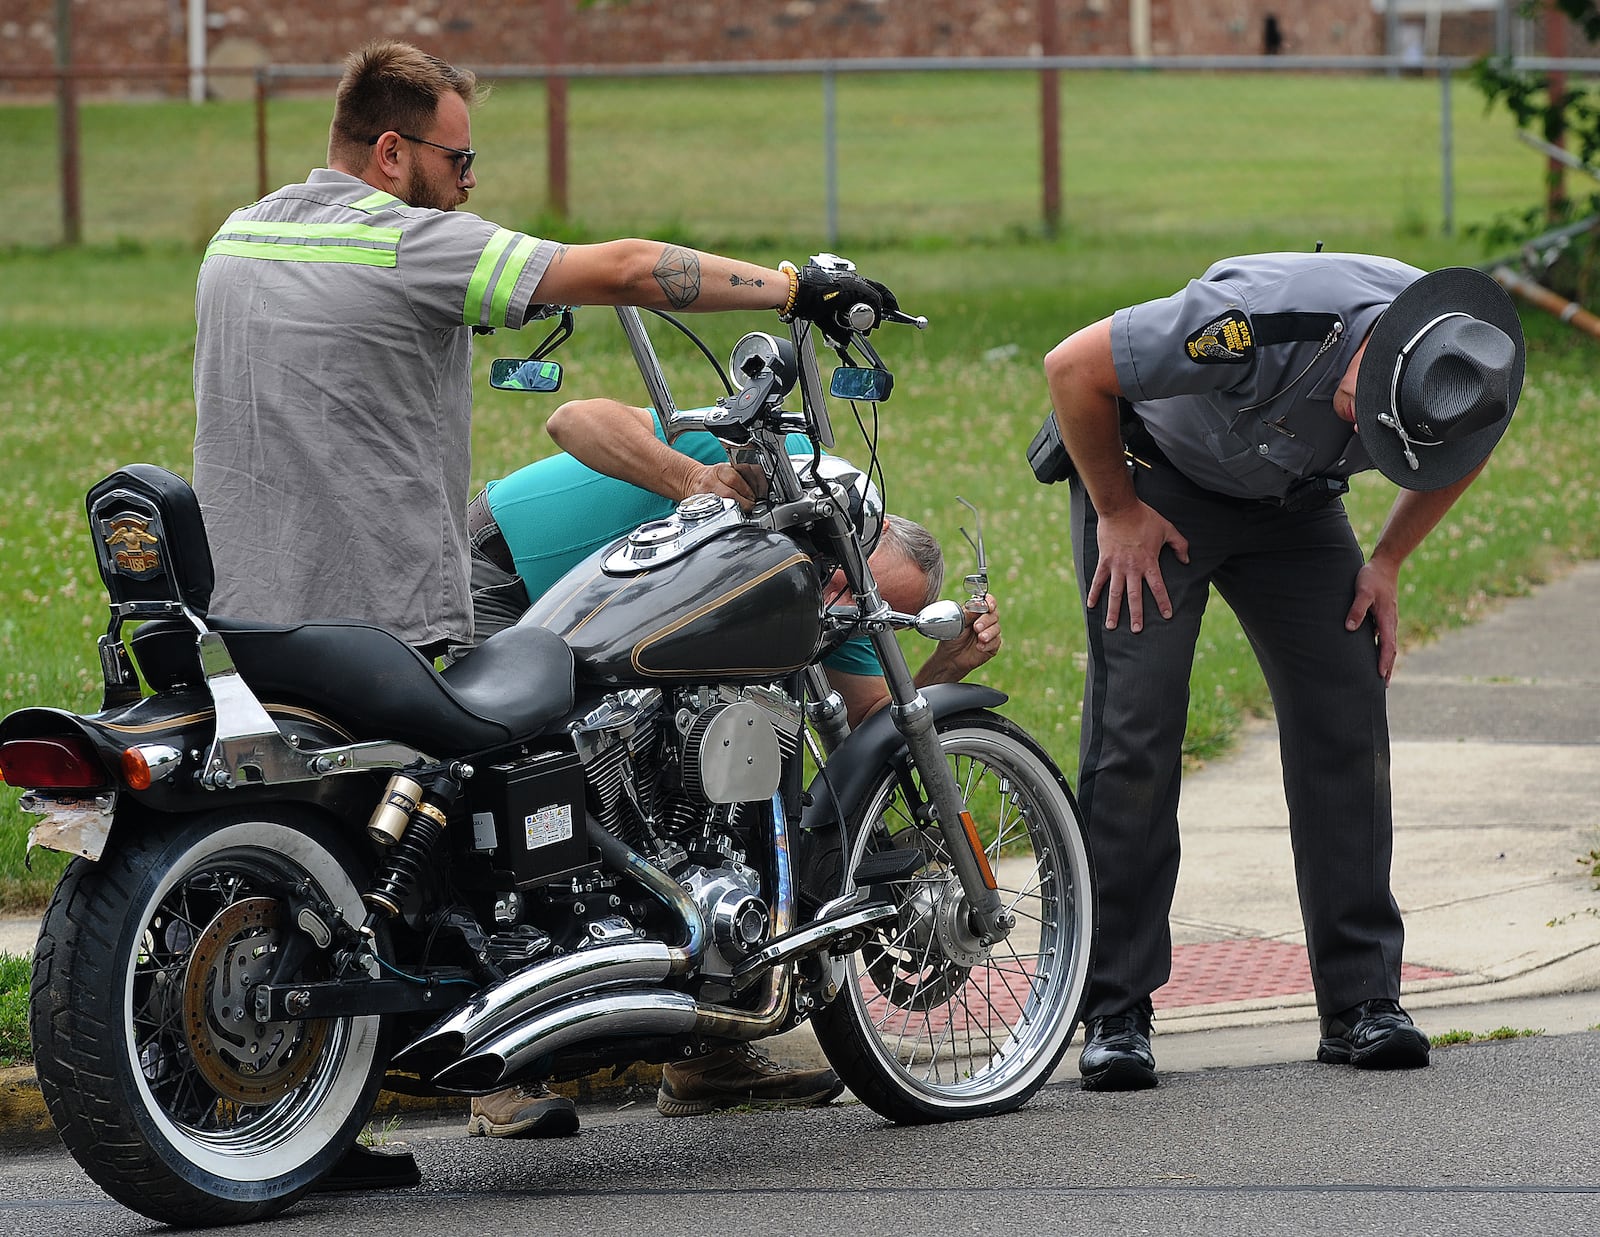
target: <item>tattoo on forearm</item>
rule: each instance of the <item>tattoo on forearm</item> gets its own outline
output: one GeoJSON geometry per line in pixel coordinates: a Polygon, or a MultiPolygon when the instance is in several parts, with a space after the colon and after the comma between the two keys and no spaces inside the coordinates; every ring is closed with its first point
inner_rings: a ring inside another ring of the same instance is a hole
{"type": "Polygon", "coordinates": [[[652,271],[672,308],[686,309],[697,300],[701,291],[701,271],[699,257],[694,251],[681,247],[668,245],[652,271]]]}
{"type": "Polygon", "coordinates": [[[736,273],[732,273],[729,277],[730,285],[735,287],[740,286],[749,286],[764,287],[764,280],[758,277],[754,278],[743,278],[736,273]]]}
{"type": "Polygon", "coordinates": [[[564,244],[557,247],[552,256],[551,265],[558,265],[564,262],[564,260],[569,250],[570,246],[564,244]]]}

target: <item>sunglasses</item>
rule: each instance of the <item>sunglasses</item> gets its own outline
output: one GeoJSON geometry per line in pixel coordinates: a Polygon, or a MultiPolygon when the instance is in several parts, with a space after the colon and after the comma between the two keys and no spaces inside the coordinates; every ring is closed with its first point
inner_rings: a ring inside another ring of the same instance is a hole
{"type": "MultiPolygon", "coordinates": [[[[476,155],[475,150],[454,148],[412,135],[397,133],[403,139],[435,148],[450,154],[458,163],[458,179],[465,179],[474,162],[476,155]]],[[[382,134],[368,138],[367,145],[374,145],[382,134]]]]}

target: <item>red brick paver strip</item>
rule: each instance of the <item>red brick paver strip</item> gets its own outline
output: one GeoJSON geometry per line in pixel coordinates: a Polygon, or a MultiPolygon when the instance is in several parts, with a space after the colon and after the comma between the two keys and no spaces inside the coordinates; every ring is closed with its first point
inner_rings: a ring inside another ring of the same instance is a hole
{"type": "MultiPolygon", "coordinates": [[[[1256,937],[1174,945],[1171,981],[1153,995],[1157,1010],[1308,993],[1313,989],[1306,948],[1301,945],[1256,937]]],[[[1411,964],[1402,964],[1401,977],[1403,982],[1451,976],[1454,972],[1411,964]]]]}

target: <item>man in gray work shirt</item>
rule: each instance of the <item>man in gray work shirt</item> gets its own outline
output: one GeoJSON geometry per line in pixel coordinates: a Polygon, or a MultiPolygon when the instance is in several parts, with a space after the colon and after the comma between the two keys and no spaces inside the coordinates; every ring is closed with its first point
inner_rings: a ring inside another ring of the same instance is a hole
{"type": "Polygon", "coordinates": [[[197,284],[195,487],[217,568],[214,613],[283,622],[344,616],[380,624],[429,654],[471,636],[466,507],[470,496],[471,336],[475,331],[523,325],[546,305],[612,304],[695,311],[765,308],[816,320],[833,306],[867,303],[877,313],[894,302],[884,287],[853,275],[765,268],[650,240],[569,246],[528,236],[459,210],[476,184],[469,112],[478,94],[475,77],[405,44],[379,41],[350,56],[337,92],[326,167],[232,214],[208,246],[197,284]]]}
{"type": "Polygon", "coordinates": [[[1318,1060],[1372,1069],[1426,1066],[1429,1042],[1398,1004],[1404,926],[1390,889],[1392,827],[1385,690],[1395,661],[1399,567],[1475,478],[1510,420],[1524,373],[1524,346],[1516,312],[1505,292],[1481,272],[1456,267],[1429,274],[1383,257],[1320,253],[1254,255],[1221,261],[1174,296],[1126,308],[1062,341],[1044,362],[1058,431],[1070,462],[1074,552],[1087,615],[1088,647],[1079,794],[1096,860],[1099,916],[1080,1069],[1087,1090],[1155,1086],[1150,995],[1171,976],[1170,913],[1179,860],[1177,812],[1189,673],[1210,587],[1235,611],[1261,664],[1275,703],[1299,893],[1321,1025],[1318,1060]],[[1369,559],[1364,559],[1339,500],[1349,475],[1374,466],[1402,488],[1369,559]]]}
{"type": "MultiPolygon", "coordinates": [[[[377,41],[350,56],[337,91],[325,168],[230,215],[207,248],[197,285],[195,489],[201,504],[217,574],[212,613],[282,623],[344,617],[384,626],[430,657],[472,637],[467,516],[470,482],[471,334],[523,325],[549,305],[628,305],[685,311],[765,309],[821,323],[861,303],[879,316],[896,305],[886,287],[852,274],[758,266],[655,241],[627,240],[571,247],[528,236],[459,210],[476,184],[469,112],[478,94],[475,77],[403,43],[377,41]]],[[[574,1132],[578,1123],[571,1102],[533,1083],[474,1101],[474,1129],[506,1137],[574,1132]]],[[[827,1097],[838,1082],[828,1070],[789,1075],[739,1059],[729,1073],[769,1088],[784,1085],[827,1097]]]]}

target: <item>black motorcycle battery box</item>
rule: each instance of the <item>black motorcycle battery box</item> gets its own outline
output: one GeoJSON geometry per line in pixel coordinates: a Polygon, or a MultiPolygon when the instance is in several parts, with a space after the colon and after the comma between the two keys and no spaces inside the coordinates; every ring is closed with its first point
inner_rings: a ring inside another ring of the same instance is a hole
{"type": "Polygon", "coordinates": [[[509,872],[518,887],[528,887],[556,881],[591,866],[585,820],[585,783],[581,761],[573,753],[550,753],[480,769],[472,782],[471,849],[479,854],[493,851],[492,867],[509,872]]]}

